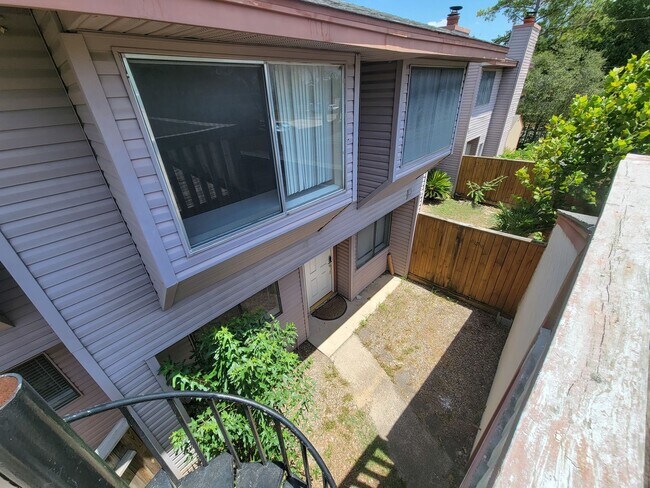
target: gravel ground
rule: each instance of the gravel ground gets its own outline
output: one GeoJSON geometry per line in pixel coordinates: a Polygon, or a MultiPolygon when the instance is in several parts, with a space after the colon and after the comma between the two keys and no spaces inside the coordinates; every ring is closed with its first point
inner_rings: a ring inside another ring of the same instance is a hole
{"type": "Polygon", "coordinates": [[[330,360],[307,342],[299,347],[298,351],[302,358],[308,357],[313,361],[308,373],[315,381],[316,385],[314,410],[310,424],[303,427],[309,438],[326,462],[339,487],[367,487],[400,488],[404,486],[387,454],[386,442],[377,436],[376,429],[366,412],[356,407],[349,384],[341,378],[330,360]]]}
{"type": "Polygon", "coordinates": [[[438,438],[457,467],[450,480],[450,486],[457,486],[462,479],[503,346],[509,330],[497,324],[494,317],[484,312],[439,295],[411,282],[403,281],[400,285],[361,326],[356,333],[394,382],[398,390],[433,436],[438,438]]]}

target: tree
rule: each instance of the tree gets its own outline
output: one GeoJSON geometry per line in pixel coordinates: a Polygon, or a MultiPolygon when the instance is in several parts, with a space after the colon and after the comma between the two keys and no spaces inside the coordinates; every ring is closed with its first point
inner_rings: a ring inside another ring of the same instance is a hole
{"type": "MultiPolygon", "coordinates": [[[[254,313],[247,312],[230,320],[224,325],[216,324],[198,337],[191,362],[176,363],[169,361],[162,364],[160,372],[173,388],[181,390],[218,392],[234,394],[256,401],[279,411],[295,424],[302,424],[313,401],[314,382],[305,374],[309,363],[301,361],[297,354],[287,349],[295,345],[297,336],[294,324],[281,325],[261,311],[254,313]]],[[[197,401],[186,406],[193,417],[190,427],[202,450],[209,459],[224,451],[225,444],[211,411],[205,402],[197,401]]],[[[230,403],[219,407],[226,428],[238,453],[243,460],[255,459],[256,453],[255,441],[242,409],[230,403]]],[[[266,452],[271,456],[280,457],[279,443],[272,425],[258,411],[253,411],[261,441],[266,452]]],[[[179,451],[190,455],[193,451],[183,430],[178,430],[171,435],[172,445],[179,451]]],[[[294,436],[286,436],[285,442],[292,453],[296,442],[294,436]]]]}
{"type": "Polygon", "coordinates": [[[536,141],[544,134],[545,127],[553,115],[566,115],[573,99],[576,94],[591,95],[599,91],[602,85],[603,75],[602,69],[604,61],[600,53],[576,45],[564,44],[555,51],[543,51],[535,54],[532,63],[534,67],[530,72],[525,84],[524,93],[519,105],[519,111],[524,121],[524,129],[520,143],[525,144],[536,141]]]}
{"type": "Polygon", "coordinates": [[[650,154],[650,51],[646,51],[641,57],[633,55],[625,66],[611,70],[605,80],[603,92],[591,96],[581,95],[574,98],[567,116],[553,116],[546,135],[534,148],[535,164],[530,174],[525,167],[518,171],[517,176],[525,187],[531,190],[533,197],[532,203],[520,200],[510,209],[502,208],[500,222],[509,222],[509,227],[502,230],[518,233],[524,231],[522,222],[526,222],[526,232],[547,230],[554,222],[557,208],[563,208],[597,215],[603,203],[619,162],[630,152],[650,154]],[[518,219],[509,218],[516,214],[518,219]]]}
{"type": "Polygon", "coordinates": [[[589,33],[585,40],[585,44],[602,51],[608,68],[624,65],[630,55],[635,54],[639,55],[644,51],[650,48],[650,3],[646,0],[610,0],[603,5],[603,14],[600,21],[594,22],[587,26],[589,33]]]}

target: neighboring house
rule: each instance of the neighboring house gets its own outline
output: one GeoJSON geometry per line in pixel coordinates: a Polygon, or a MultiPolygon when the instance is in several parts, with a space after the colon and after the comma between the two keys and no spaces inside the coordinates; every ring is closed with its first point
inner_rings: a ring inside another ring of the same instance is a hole
{"type": "MultiPolygon", "coordinates": [[[[540,30],[533,17],[527,17],[522,25],[514,26],[509,40],[507,58],[519,61],[517,66],[501,68],[486,63],[478,70],[479,84],[466,138],[465,154],[470,155],[495,156],[500,155],[509,145],[514,149],[507,139],[512,138],[511,129],[519,122],[516,112],[540,30]]],[[[458,174],[452,171],[452,175],[458,174]]]]}
{"type": "MultiPolygon", "coordinates": [[[[301,342],[310,337],[310,310],[336,291],[350,300],[386,270],[389,252],[397,274],[406,275],[424,173],[438,165],[458,168],[479,87],[479,73],[490,69],[519,70],[507,48],[444,29],[433,28],[337,2],[228,0],[222,1],[107,2],[83,0],[4,0],[2,10],[0,44],[0,143],[0,371],[20,371],[60,413],[115,399],[159,391],[167,386],[158,374],[158,358],[166,354],[187,355],[192,346],[191,334],[213,320],[263,305],[283,323],[295,322],[301,342]]],[[[176,424],[170,408],[163,404],[136,408],[136,421],[158,450],[169,449],[168,435],[176,424]]],[[[75,427],[96,448],[118,418],[108,416],[75,427]]],[[[507,77],[504,70],[497,98],[501,100],[507,77]]]]}

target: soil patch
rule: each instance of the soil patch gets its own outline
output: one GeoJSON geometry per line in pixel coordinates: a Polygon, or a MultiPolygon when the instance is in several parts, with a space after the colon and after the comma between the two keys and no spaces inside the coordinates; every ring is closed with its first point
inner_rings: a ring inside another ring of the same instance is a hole
{"type": "Polygon", "coordinates": [[[308,357],[313,361],[307,373],[316,383],[315,400],[310,423],[302,428],[325,461],[339,487],[373,487],[400,488],[404,485],[387,453],[386,442],[378,436],[375,428],[366,411],[356,408],[349,384],[339,375],[330,359],[306,342],[299,347],[298,352],[304,359],[308,357]]]}
{"type": "Polygon", "coordinates": [[[356,332],[395,384],[398,390],[433,437],[437,437],[455,464],[448,486],[458,486],[463,477],[501,352],[508,333],[506,328],[497,324],[494,317],[484,312],[460,303],[408,281],[403,281],[400,285],[360,327],[356,332]]]}

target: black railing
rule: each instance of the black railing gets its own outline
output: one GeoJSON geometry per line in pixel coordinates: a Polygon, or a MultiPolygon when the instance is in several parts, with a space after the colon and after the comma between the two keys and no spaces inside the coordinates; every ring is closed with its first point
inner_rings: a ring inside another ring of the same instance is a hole
{"type": "Polygon", "coordinates": [[[312,486],[308,455],[310,454],[321,471],[324,488],[337,488],[333,478],[321,456],[306,437],[296,426],[277,411],[249,399],[229,394],[201,392],[166,392],[123,399],[103,404],[64,416],[63,421],[70,423],[111,410],[119,409],[130,425],[162,467],[174,484],[178,484],[179,480],[169,464],[142,429],[131,413],[129,407],[143,403],[162,400],[168,402],[200,463],[205,466],[208,462],[179,407],[179,399],[207,400],[227,450],[232,456],[236,469],[241,468],[242,462],[226,429],[216,403],[218,401],[242,406],[250,427],[261,462],[266,466],[268,459],[260,439],[256,423],[253,417],[251,409],[261,412],[273,421],[282,457],[282,464],[288,478],[293,478],[283,435],[283,427],[291,433],[300,443],[303,473],[307,488],[312,486]]]}

